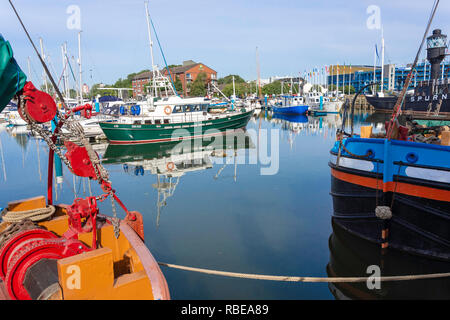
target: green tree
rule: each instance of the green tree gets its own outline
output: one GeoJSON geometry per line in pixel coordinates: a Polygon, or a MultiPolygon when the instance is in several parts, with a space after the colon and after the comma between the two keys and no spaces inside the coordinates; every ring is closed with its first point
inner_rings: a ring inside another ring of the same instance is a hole
{"type": "Polygon", "coordinates": [[[181,92],[182,94],[183,88],[182,83],[179,78],[176,78],[175,82],[174,83],[175,90],[180,94],[181,92]]]}
{"type": "MultiPolygon", "coordinates": [[[[243,82],[244,83],[235,83],[235,88],[236,96],[241,97],[245,96],[244,95],[249,93],[249,87],[247,83],[243,82]]],[[[231,82],[230,84],[226,84],[223,90],[222,91],[227,97],[231,97],[229,96],[233,95],[233,85],[231,82]]]]}
{"type": "Polygon", "coordinates": [[[197,77],[192,83],[190,87],[190,96],[205,96],[207,91],[206,88],[206,81],[207,77],[206,73],[202,72],[197,75],[197,77]]]}
{"type": "MultiPolygon", "coordinates": [[[[275,95],[281,94],[282,90],[281,91],[282,85],[283,87],[283,93],[286,94],[290,92],[290,83],[283,82],[283,84],[282,83],[281,81],[274,81],[274,82],[264,85],[261,90],[263,95],[268,95],[277,94],[275,95]]],[[[294,88],[296,89],[293,88],[293,93],[295,93],[298,91],[298,87],[294,88]]]]}
{"type": "Polygon", "coordinates": [[[350,91],[350,94],[354,94],[356,91],[355,89],[351,84],[350,88],[347,84],[344,88],[344,92],[345,94],[349,94],[350,91]]]}
{"type": "Polygon", "coordinates": [[[245,80],[241,77],[239,75],[228,75],[228,76],[218,79],[218,83],[219,85],[226,84],[232,84],[233,80],[233,76],[234,76],[235,80],[235,83],[245,83],[245,80]]]}

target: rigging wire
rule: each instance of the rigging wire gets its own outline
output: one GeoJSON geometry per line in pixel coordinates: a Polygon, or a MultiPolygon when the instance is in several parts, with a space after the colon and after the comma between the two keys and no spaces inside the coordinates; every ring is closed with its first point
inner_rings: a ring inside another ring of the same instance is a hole
{"type": "Polygon", "coordinates": [[[175,94],[178,96],[179,96],[176,89],[171,75],[170,70],[168,67],[166,59],[161,45],[156,30],[154,26],[153,21],[149,13],[147,12],[150,19],[151,24],[159,47],[166,67],[166,69],[168,72],[169,77],[175,94]]]}
{"type": "Polygon", "coordinates": [[[406,91],[409,86],[410,82],[411,82],[412,74],[416,68],[418,60],[428,33],[433,19],[435,15],[439,2],[439,0],[435,0],[433,4],[432,10],[428,20],[427,26],[425,31],[419,48],[416,55],[414,62],[408,75],[406,79],[402,90],[400,94],[394,107],[392,115],[389,126],[387,130],[387,139],[391,139],[392,132],[394,125],[394,123],[401,111],[401,108],[404,101],[406,94],[405,96],[406,91]]]}

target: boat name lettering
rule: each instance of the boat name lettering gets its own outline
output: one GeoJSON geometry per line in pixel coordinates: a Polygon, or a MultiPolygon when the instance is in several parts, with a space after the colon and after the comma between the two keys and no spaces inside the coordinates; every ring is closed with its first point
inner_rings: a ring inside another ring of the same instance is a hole
{"type": "MultiPolygon", "coordinates": [[[[430,96],[411,96],[410,101],[413,102],[418,102],[423,100],[426,101],[430,101],[430,96]]],[[[442,94],[440,95],[433,95],[432,100],[435,101],[440,100],[438,99],[444,100],[448,99],[448,94],[442,94]]]]}

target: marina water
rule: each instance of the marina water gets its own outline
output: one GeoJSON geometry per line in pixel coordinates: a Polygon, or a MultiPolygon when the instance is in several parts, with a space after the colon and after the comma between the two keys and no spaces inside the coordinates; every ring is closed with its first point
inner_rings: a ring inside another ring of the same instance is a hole
{"type": "MultiPolygon", "coordinates": [[[[247,130],[258,134],[251,137],[250,146],[213,156],[206,154],[209,159],[204,167],[177,169],[172,172],[172,179],[141,169],[139,165],[139,152],[133,155],[135,165],[118,161],[105,164],[121,199],[132,209],[140,212],[144,215],[145,243],[158,261],[180,265],[233,272],[273,275],[325,277],[332,276],[370,276],[365,271],[370,264],[377,264],[381,261],[393,267],[385,269],[387,273],[406,274],[435,272],[449,267],[393,252],[382,258],[376,247],[341,231],[334,231],[331,222],[333,207],[330,186],[329,151],[334,143],[336,128],[341,126],[341,116],[337,114],[299,119],[291,122],[286,119],[277,119],[271,114],[264,111],[250,119],[247,130]],[[277,132],[278,154],[278,168],[274,174],[261,174],[261,169],[269,165],[258,162],[251,164],[247,160],[252,148],[258,148],[258,140],[263,130],[270,139],[272,131],[277,132]],[[219,162],[224,154],[228,161],[225,165],[219,162]]],[[[448,279],[413,281],[407,283],[383,284],[381,290],[369,290],[364,283],[343,287],[319,283],[302,283],[278,282],[221,277],[166,268],[162,267],[173,299],[276,299],[393,298],[448,298],[450,291],[448,279]]],[[[0,207],[5,207],[8,201],[46,194],[46,181],[48,148],[45,143],[32,136],[23,128],[9,128],[1,127],[0,207]]],[[[63,180],[56,188],[55,201],[61,203],[72,203],[74,196],[83,197],[101,193],[96,181],[89,183],[87,179],[76,178],[64,167],[63,180]]],[[[365,113],[355,115],[356,127],[369,122],[377,117],[365,113]]],[[[109,200],[99,206],[101,211],[111,213],[111,204],[109,200]]],[[[103,157],[108,148],[107,144],[94,146],[103,157]]],[[[117,208],[119,217],[124,217],[124,212],[117,208]]]]}

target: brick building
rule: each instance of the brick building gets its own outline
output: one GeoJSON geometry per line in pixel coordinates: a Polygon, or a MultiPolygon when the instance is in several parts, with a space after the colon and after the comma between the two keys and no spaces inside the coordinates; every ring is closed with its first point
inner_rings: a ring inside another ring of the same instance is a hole
{"type": "MultiPolygon", "coordinates": [[[[217,72],[202,63],[197,63],[191,60],[183,61],[183,65],[169,68],[173,81],[176,82],[177,78],[181,83],[183,92],[179,92],[180,95],[188,96],[190,90],[189,88],[191,83],[196,80],[198,75],[201,73],[206,73],[206,82],[213,82],[217,85],[217,72]]],[[[136,97],[138,95],[143,95],[146,93],[145,86],[148,86],[152,77],[152,71],[148,72],[145,72],[135,76],[132,82],[133,86],[133,97],[136,97]]],[[[168,77],[168,72],[166,68],[160,71],[164,75],[168,77]]]]}
{"type": "Polygon", "coordinates": [[[137,75],[133,78],[132,83],[133,93],[133,97],[144,95],[147,91],[145,87],[146,86],[148,85],[152,76],[152,72],[144,72],[142,73],[137,75]]]}

